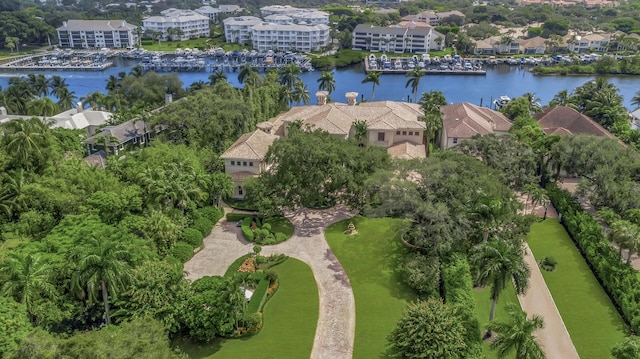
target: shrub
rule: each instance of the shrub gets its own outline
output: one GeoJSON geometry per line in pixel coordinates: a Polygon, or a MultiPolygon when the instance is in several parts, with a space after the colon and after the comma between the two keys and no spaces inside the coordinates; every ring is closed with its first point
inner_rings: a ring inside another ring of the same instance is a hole
{"type": "Polygon", "coordinates": [[[193,221],[193,225],[192,227],[196,229],[202,233],[204,237],[205,236],[209,235],[212,229],[214,224],[211,220],[204,218],[198,218],[193,221]]]}
{"type": "Polygon", "coordinates": [[[255,260],[256,264],[260,265],[266,263],[267,261],[267,260],[264,256],[258,255],[255,258],[255,260]]]}
{"type": "Polygon", "coordinates": [[[558,263],[554,256],[547,256],[539,261],[538,263],[540,267],[544,270],[549,271],[554,271],[558,263]]]}
{"type": "Polygon", "coordinates": [[[279,232],[277,233],[275,233],[275,239],[276,243],[280,243],[288,239],[288,236],[286,234],[279,232]]]}
{"type": "Polygon", "coordinates": [[[219,209],[215,207],[209,206],[208,206],[194,210],[194,219],[204,218],[207,219],[213,223],[217,223],[217,222],[223,215],[222,211],[219,209]]]}
{"type": "Polygon", "coordinates": [[[437,256],[429,257],[417,253],[413,253],[406,256],[401,268],[402,278],[422,299],[439,296],[439,292],[440,264],[437,256]]]}
{"type": "Polygon", "coordinates": [[[203,234],[202,234],[198,229],[194,228],[189,227],[191,228],[186,228],[183,232],[182,240],[190,245],[195,248],[195,247],[199,247],[201,245],[204,238],[203,234]]]}
{"type": "Polygon", "coordinates": [[[252,217],[247,217],[242,220],[241,230],[246,240],[252,242],[254,241],[254,234],[250,227],[252,222],[252,217]]]}
{"type": "Polygon", "coordinates": [[[275,282],[278,278],[278,274],[277,272],[272,270],[269,270],[265,272],[265,278],[271,283],[275,282]]]}
{"type": "Polygon", "coordinates": [[[561,189],[554,183],[549,183],[546,188],[550,199],[555,207],[562,216],[561,222],[580,250],[594,274],[614,303],[625,321],[629,324],[634,332],[640,332],[640,279],[637,275],[637,271],[622,261],[603,233],[600,225],[589,213],[585,212],[580,204],[568,191],[561,189]]]}
{"type": "Polygon", "coordinates": [[[253,248],[254,253],[257,255],[261,252],[262,248],[262,247],[258,245],[254,245],[253,248]]]}
{"type": "Polygon", "coordinates": [[[264,223],[261,227],[261,229],[269,231],[271,231],[272,227],[271,229],[271,224],[267,223],[264,223]]]}
{"type": "Polygon", "coordinates": [[[193,250],[192,246],[187,243],[179,242],[170,250],[170,255],[176,258],[182,262],[183,263],[189,260],[193,255],[193,250]]]}

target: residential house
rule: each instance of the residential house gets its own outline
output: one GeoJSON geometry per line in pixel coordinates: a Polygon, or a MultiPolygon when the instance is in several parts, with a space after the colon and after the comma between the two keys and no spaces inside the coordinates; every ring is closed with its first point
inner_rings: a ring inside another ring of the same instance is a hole
{"type": "Polygon", "coordinates": [[[60,128],[85,130],[88,136],[92,136],[98,128],[107,124],[112,116],[111,113],[104,111],[97,111],[90,109],[85,110],[79,101],[75,108],[65,111],[50,117],[35,116],[27,115],[8,115],[5,107],[0,107],[0,125],[18,119],[28,120],[34,117],[47,122],[51,128],[60,128]]]}
{"type": "Polygon", "coordinates": [[[527,54],[544,54],[546,50],[546,43],[544,43],[548,40],[541,37],[537,36],[532,38],[519,40],[520,49],[520,53],[527,54]]]}
{"type": "Polygon", "coordinates": [[[443,49],[444,45],[444,36],[436,32],[430,27],[412,27],[406,28],[397,26],[393,27],[381,27],[364,24],[358,24],[353,32],[352,49],[357,50],[364,50],[374,52],[389,52],[402,53],[406,52],[415,53],[426,53],[432,50],[438,51],[443,49]]]}
{"type": "Polygon", "coordinates": [[[611,34],[588,34],[586,35],[565,35],[563,38],[567,45],[569,51],[578,53],[595,52],[603,52],[608,51],[611,38],[611,34]]]}
{"type": "Polygon", "coordinates": [[[533,115],[533,117],[539,123],[542,128],[544,133],[549,135],[553,134],[562,135],[571,135],[584,134],[602,137],[616,138],[616,137],[589,117],[572,108],[564,106],[546,107],[542,112],[533,115]]]}
{"type": "Polygon", "coordinates": [[[185,40],[202,37],[210,36],[209,17],[191,10],[180,10],[172,8],[162,11],[160,16],[152,16],[142,20],[145,31],[156,31],[160,33],[163,40],[174,39],[185,40]],[[170,30],[180,30],[182,34],[169,34],[170,30]]]}
{"type": "Polygon", "coordinates": [[[425,123],[421,120],[423,113],[421,106],[417,104],[402,102],[386,101],[357,103],[358,94],[354,92],[346,93],[347,103],[326,102],[327,95],[326,91],[320,91],[316,93],[318,100],[318,105],[297,106],[270,120],[273,126],[272,133],[284,136],[288,135],[287,124],[302,119],[303,128],[311,130],[320,129],[338,137],[345,139],[355,136],[354,123],[358,120],[364,120],[367,124],[367,135],[365,141],[368,145],[385,147],[392,156],[403,158],[425,157],[423,141],[424,131],[426,127],[425,123]]]}
{"type": "Polygon", "coordinates": [[[243,183],[246,178],[259,175],[263,171],[267,170],[268,167],[264,160],[269,148],[274,141],[279,138],[278,136],[268,133],[259,129],[243,135],[219,157],[224,160],[225,168],[225,172],[232,177],[234,184],[234,191],[232,198],[244,199],[245,193],[243,183]]]}
{"type": "Polygon", "coordinates": [[[474,51],[474,55],[495,55],[496,53],[496,48],[490,43],[491,42],[487,39],[483,40],[478,40],[475,45],[474,51]]]}
{"type": "Polygon", "coordinates": [[[137,147],[146,146],[156,135],[160,128],[151,128],[148,123],[142,120],[134,119],[125,122],[115,126],[109,126],[105,127],[99,132],[83,141],[83,143],[86,147],[86,152],[90,155],[102,150],[109,155],[117,155],[129,146],[133,146],[137,147]]]}
{"type": "Polygon", "coordinates": [[[416,15],[408,15],[402,18],[402,20],[407,21],[423,22],[432,26],[436,26],[440,25],[443,20],[452,16],[456,16],[464,19],[466,16],[462,12],[455,10],[450,11],[446,11],[437,13],[432,11],[425,11],[420,13],[416,15]]]}
{"type": "Polygon", "coordinates": [[[635,110],[629,114],[631,118],[631,126],[633,130],[640,130],[640,108],[635,110]]]}
{"type": "Polygon", "coordinates": [[[455,147],[465,139],[469,139],[477,135],[486,135],[491,134],[500,135],[507,134],[512,124],[505,115],[497,111],[465,102],[441,106],[442,118],[442,128],[440,132],[438,141],[441,148],[448,148],[455,147]]]}
{"type": "Polygon", "coordinates": [[[476,42],[476,47],[473,54],[480,55],[507,54],[517,54],[520,52],[522,39],[516,39],[510,38],[503,36],[493,36],[476,42]]]}
{"type": "Polygon", "coordinates": [[[58,43],[59,47],[67,48],[89,48],[93,49],[110,48],[130,48],[134,46],[138,43],[138,37],[136,33],[137,26],[129,24],[124,20],[68,20],[60,27],[56,29],[59,41],[58,43]]]}

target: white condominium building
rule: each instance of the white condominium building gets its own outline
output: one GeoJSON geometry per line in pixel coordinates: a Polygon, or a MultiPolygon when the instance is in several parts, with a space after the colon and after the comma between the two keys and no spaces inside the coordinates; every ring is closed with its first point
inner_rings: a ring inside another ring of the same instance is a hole
{"type": "Polygon", "coordinates": [[[364,50],[373,52],[418,53],[426,53],[430,50],[442,50],[444,47],[444,35],[437,32],[430,27],[380,27],[363,24],[358,24],[353,32],[352,49],[357,50],[364,50]]]}
{"type": "Polygon", "coordinates": [[[267,16],[265,21],[253,16],[244,16],[224,19],[225,36],[226,42],[231,43],[251,44],[253,48],[259,51],[265,51],[269,50],[280,51],[292,51],[292,50],[304,52],[317,51],[329,45],[330,43],[330,28],[324,24],[319,24],[309,25],[302,23],[295,23],[292,18],[286,15],[273,14],[267,16]]]}
{"type": "Polygon", "coordinates": [[[194,11],[188,10],[167,9],[161,12],[161,16],[153,16],[143,20],[143,24],[145,31],[153,30],[162,33],[162,38],[166,41],[171,35],[171,39],[187,40],[192,38],[205,37],[210,35],[209,21],[209,17],[205,16],[194,11]],[[182,32],[170,34],[168,29],[178,29],[182,32]]]}
{"type": "Polygon", "coordinates": [[[264,21],[259,18],[252,16],[242,16],[238,17],[231,17],[223,20],[225,33],[225,42],[230,43],[248,44],[252,41],[251,28],[255,25],[260,24],[264,21]]]}
{"type": "Polygon", "coordinates": [[[129,24],[123,20],[67,20],[61,27],[57,28],[57,33],[60,47],[81,48],[125,48],[135,46],[138,41],[136,30],[137,26],[129,24]]]}
{"type": "Polygon", "coordinates": [[[266,51],[270,50],[279,51],[294,51],[305,52],[318,51],[330,44],[329,26],[323,24],[313,25],[285,24],[263,23],[252,26],[252,44],[253,48],[259,51],[266,51]]]}
{"type": "Polygon", "coordinates": [[[320,24],[329,25],[329,14],[325,12],[314,9],[303,9],[294,7],[287,5],[273,5],[260,8],[263,17],[268,21],[268,16],[279,15],[284,15],[290,17],[294,23],[304,23],[313,25],[320,24]]]}

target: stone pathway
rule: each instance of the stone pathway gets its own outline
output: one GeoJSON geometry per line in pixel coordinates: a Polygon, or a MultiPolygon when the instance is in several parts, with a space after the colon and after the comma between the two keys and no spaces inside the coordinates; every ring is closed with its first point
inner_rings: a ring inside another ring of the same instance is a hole
{"type": "MultiPolygon", "coordinates": [[[[521,307],[527,313],[528,317],[535,315],[542,317],[544,321],[544,327],[536,332],[536,338],[543,349],[548,359],[570,359],[579,358],[578,354],[550,292],[548,288],[535,258],[528,245],[525,242],[526,252],[524,258],[531,270],[531,275],[529,281],[529,288],[525,295],[518,296],[521,307]]],[[[550,204],[546,207],[542,205],[532,208],[530,203],[525,203],[527,195],[519,194],[520,201],[525,204],[524,212],[528,214],[532,213],[540,217],[546,216],[548,218],[558,218],[558,214],[554,207],[550,204]]]]}
{"type": "MultiPolygon", "coordinates": [[[[295,233],[288,241],[272,246],[263,246],[261,255],[268,255],[282,253],[301,260],[310,266],[318,286],[320,309],[311,358],[347,359],[352,357],[355,331],[355,301],[349,280],[343,268],[329,247],[324,237],[324,231],[328,225],[353,216],[346,208],[338,206],[327,210],[316,210],[302,209],[286,214],[295,227],[295,233]]],[[[223,218],[204,241],[204,248],[183,266],[189,280],[193,280],[209,275],[223,275],[228,267],[239,257],[252,252],[253,244],[244,240],[240,229],[233,222],[226,222],[223,218]]]]}

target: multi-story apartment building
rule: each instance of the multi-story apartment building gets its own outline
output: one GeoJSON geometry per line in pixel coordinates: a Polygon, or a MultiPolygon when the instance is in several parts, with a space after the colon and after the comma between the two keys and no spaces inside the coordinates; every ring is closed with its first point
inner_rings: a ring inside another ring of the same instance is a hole
{"type": "Polygon", "coordinates": [[[206,5],[194,10],[203,15],[208,17],[212,22],[218,22],[222,16],[237,13],[242,11],[241,7],[237,5],[221,5],[217,8],[206,5]]]}
{"type": "Polygon", "coordinates": [[[137,26],[129,24],[123,20],[67,20],[61,27],[57,28],[57,33],[60,47],[81,48],[125,48],[135,46],[138,42],[136,31],[137,26]]]}
{"type": "Polygon", "coordinates": [[[259,51],[265,51],[269,50],[280,51],[296,51],[305,52],[318,51],[330,44],[330,28],[325,24],[311,25],[286,24],[262,23],[251,27],[252,35],[252,44],[253,48],[259,51]]]}
{"type": "Polygon", "coordinates": [[[293,50],[302,52],[317,51],[330,44],[330,28],[324,24],[309,25],[300,23],[296,24],[292,18],[286,15],[272,14],[267,16],[268,23],[256,17],[248,16],[229,18],[223,20],[225,32],[225,38],[227,42],[232,43],[251,44],[253,48],[259,51],[265,51],[269,50],[280,51],[289,51],[293,50]]]}
{"type": "Polygon", "coordinates": [[[168,9],[161,12],[161,16],[153,16],[142,20],[145,31],[156,31],[161,33],[162,39],[167,40],[170,38],[174,40],[187,40],[193,38],[204,37],[210,35],[209,21],[209,17],[203,15],[191,10],[168,9]],[[169,29],[178,29],[182,32],[170,34],[169,29]]]}
{"type": "Polygon", "coordinates": [[[442,50],[444,47],[444,35],[437,32],[430,27],[380,27],[362,24],[356,26],[353,32],[352,47],[355,50],[363,50],[375,52],[416,53],[426,53],[430,50],[442,50]]]}
{"type": "Polygon", "coordinates": [[[261,8],[261,13],[265,20],[271,22],[268,17],[275,15],[282,15],[287,16],[292,19],[292,22],[297,23],[304,23],[313,25],[320,24],[329,25],[329,14],[325,12],[314,9],[303,9],[294,7],[287,5],[273,5],[271,6],[266,6],[261,8]]]}

